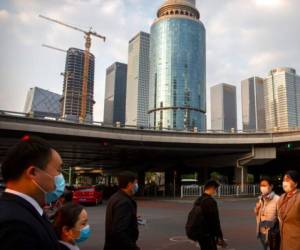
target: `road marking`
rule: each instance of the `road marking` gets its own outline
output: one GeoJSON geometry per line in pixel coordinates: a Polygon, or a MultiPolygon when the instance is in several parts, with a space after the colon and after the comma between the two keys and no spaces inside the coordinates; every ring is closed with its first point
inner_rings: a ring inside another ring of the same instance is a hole
{"type": "Polygon", "coordinates": [[[185,236],[173,236],[175,237],[171,237],[169,240],[173,242],[187,242],[194,243],[193,241],[189,239],[185,236]]]}
{"type": "MultiPolygon", "coordinates": [[[[185,236],[173,236],[175,237],[171,237],[169,240],[173,242],[187,242],[194,245],[198,248],[200,248],[199,243],[197,242],[195,242],[189,239],[185,236]]],[[[220,246],[218,246],[218,249],[234,250],[236,249],[233,248],[223,248],[220,246]]],[[[225,239],[223,240],[227,241],[229,240],[225,239]]]]}

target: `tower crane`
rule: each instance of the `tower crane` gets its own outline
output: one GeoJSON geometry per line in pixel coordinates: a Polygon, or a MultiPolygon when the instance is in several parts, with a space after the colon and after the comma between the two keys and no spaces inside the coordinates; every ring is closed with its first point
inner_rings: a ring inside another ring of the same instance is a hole
{"type": "Polygon", "coordinates": [[[82,94],[81,97],[81,108],[80,113],[79,120],[82,124],[84,122],[86,117],[87,103],[87,91],[89,68],[90,51],[91,45],[91,36],[93,36],[101,39],[105,42],[106,41],[106,37],[98,34],[99,33],[94,32],[91,27],[88,31],[82,29],[65,23],[52,18],[47,17],[42,15],[39,15],[39,17],[47,20],[64,26],[80,32],[84,33],[85,43],[84,57],[83,74],[82,94]]]}
{"type": "Polygon", "coordinates": [[[42,48],[43,47],[55,50],[66,53],[67,51],[68,50],[61,49],[50,45],[44,44],[42,44],[42,48]]]}
{"type": "MultiPolygon", "coordinates": [[[[69,79],[74,77],[74,74],[67,71],[63,72],[65,73],[60,73],[60,75],[64,77],[64,82],[63,95],[64,97],[60,100],[62,101],[63,99],[63,103],[61,113],[62,118],[65,118],[66,110],[66,102],[68,90],[68,83],[69,79]]],[[[42,44],[42,48],[43,47],[54,50],[59,51],[65,53],[67,53],[67,50],[58,48],[50,45],[44,44],[42,44]]]]}

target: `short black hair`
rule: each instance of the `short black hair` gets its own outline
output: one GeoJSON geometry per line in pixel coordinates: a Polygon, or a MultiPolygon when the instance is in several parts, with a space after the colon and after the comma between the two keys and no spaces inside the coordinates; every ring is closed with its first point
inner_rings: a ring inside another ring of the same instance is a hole
{"type": "Polygon", "coordinates": [[[11,180],[16,180],[20,178],[23,173],[28,167],[33,166],[41,169],[45,169],[51,158],[51,151],[53,148],[49,143],[42,139],[38,137],[34,137],[26,135],[19,142],[9,149],[7,154],[2,164],[2,174],[4,182],[11,180]]]}
{"type": "Polygon", "coordinates": [[[74,228],[78,220],[80,215],[84,208],[80,205],[76,203],[67,203],[67,204],[60,208],[56,213],[54,219],[54,223],[53,225],[56,233],[59,239],[61,239],[62,231],[63,231],[63,227],[68,227],[66,228],[70,229],[74,228]]]}
{"type": "Polygon", "coordinates": [[[134,173],[129,171],[125,171],[121,173],[117,176],[119,188],[123,189],[126,188],[129,183],[133,183],[136,179],[137,181],[137,175],[134,173]]]}
{"type": "Polygon", "coordinates": [[[300,175],[298,171],[294,170],[290,170],[285,174],[288,176],[295,182],[299,184],[300,184],[300,175]]]}
{"type": "Polygon", "coordinates": [[[259,182],[259,184],[262,184],[260,183],[264,181],[268,182],[268,183],[271,187],[273,184],[273,182],[271,178],[267,176],[263,176],[263,178],[262,176],[259,182]]]}
{"type": "Polygon", "coordinates": [[[208,180],[205,184],[204,186],[204,190],[206,190],[212,187],[217,189],[220,185],[217,181],[213,180],[208,180]]]}

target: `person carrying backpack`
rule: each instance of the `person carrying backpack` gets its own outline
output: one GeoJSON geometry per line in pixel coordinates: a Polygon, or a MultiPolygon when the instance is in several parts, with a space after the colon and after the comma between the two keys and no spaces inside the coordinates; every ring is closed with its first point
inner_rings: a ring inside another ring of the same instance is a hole
{"type": "Polygon", "coordinates": [[[218,206],[216,201],[213,197],[216,193],[219,186],[219,183],[213,180],[206,181],[204,188],[204,193],[195,202],[192,210],[190,211],[186,225],[186,233],[189,239],[198,242],[201,247],[201,250],[217,250],[217,245],[219,245],[226,249],[227,245],[223,238],[223,234],[221,228],[219,216],[218,206]]]}

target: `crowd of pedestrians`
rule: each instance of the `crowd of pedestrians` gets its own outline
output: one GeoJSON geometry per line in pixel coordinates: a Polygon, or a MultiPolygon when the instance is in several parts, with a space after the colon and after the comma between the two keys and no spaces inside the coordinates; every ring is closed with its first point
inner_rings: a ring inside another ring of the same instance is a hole
{"type": "MultiPolygon", "coordinates": [[[[42,138],[25,136],[10,150],[2,164],[2,175],[5,182],[6,188],[0,199],[0,234],[1,250],[79,250],[80,243],[88,240],[91,234],[91,229],[88,222],[88,212],[80,205],[72,202],[72,193],[66,190],[64,177],[62,173],[63,162],[58,152],[42,138]]],[[[300,181],[300,174],[296,171],[288,171],[285,175],[282,183],[284,194],[279,196],[273,191],[274,187],[271,178],[265,177],[260,180],[260,188],[261,194],[254,209],[257,223],[257,236],[262,245],[262,249],[279,250],[300,250],[300,193],[298,189],[300,181]]],[[[131,172],[121,172],[118,177],[119,189],[109,199],[106,210],[105,237],[104,250],[139,250],[138,241],[139,235],[137,209],[137,204],[133,198],[139,189],[137,176],[131,172]]],[[[218,192],[219,183],[213,180],[208,180],[205,185],[203,194],[195,202],[192,209],[187,216],[187,221],[185,226],[187,237],[192,240],[199,243],[202,250],[217,250],[218,246],[226,249],[227,245],[223,237],[217,201],[213,198],[218,192]]]]}

